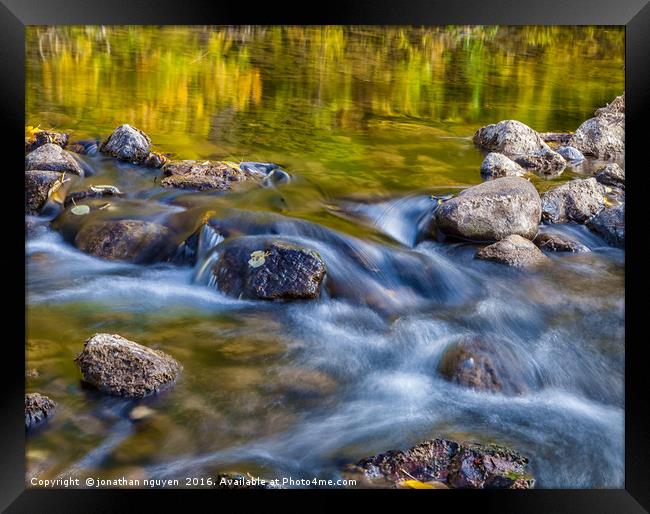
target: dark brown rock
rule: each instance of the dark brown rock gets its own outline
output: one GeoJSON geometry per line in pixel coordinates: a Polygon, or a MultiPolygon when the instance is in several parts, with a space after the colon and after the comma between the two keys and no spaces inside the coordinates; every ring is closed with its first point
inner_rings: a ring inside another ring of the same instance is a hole
{"type": "Polygon", "coordinates": [[[170,162],[164,166],[163,171],[164,177],[160,183],[165,187],[173,187],[185,189],[207,190],[211,189],[222,190],[228,190],[232,188],[232,183],[243,181],[250,177],[250,174],[225,163],[216,161],[205,161],[186,160],[182,161],[170,162]]]}
{"type": "Polygon", "coordinates": [[[320,256],[310,249],[278,240],[261,241],[256,238],[238,238],[225,246],[212,270],[218,289],[229,295],[242,298],[271,300],[278,299],[312,299],[319,296],[322,282],[326,272],[326,267],[320,256]]]}
{"type": "Polygon", "coordinates": [[[72,154],[53,143],[46,143],[28,154],[25,158],[25,170],[38,170],[64,172],[82,176],[84,175],[83,170],[72,154]]]}
{"type": "Polygon", "coordinates": [[[30,152],[46,144],[51,143],[59,146],[65,148],[69,140],[69,135],[66,133],[60,133],[52,131],[41,130],[34,133],[33,139],[25,141],[25,151],[30,152]]]}
{"type": "Polygon", "coordinates": [[[117,196],[118,197],[123,196],[123,193],[113,186],[92,186],[89,189],[81,191],[75,191],[68,194],[65,199],[64,206],[67,207],[83,200],[117,196]]]}
{"type": "Polygon", "coordinates": [[[547,233],[539,233],[533,241],[541,250],[556,252],[567,252],[582,253],[591,251],[587,247],[578,242],[566,239],[558,235],[547,233]]]}
{"type": "Polygon", "coordinates": [[[493,244],[480,249],[475,255],[476,259],[493,261],[515,267],[530,267],[545,263],[549,259],[531,241],[518,235],[511,235],[493,244]]]}
{"type": "Polygon", "coordinates": [[[48,397],[38,393],[30,393],[25,395],[25,428],[28,429],[33,428],[43,423],[54,415],[56,408],[56,403],[48,397]]]}
{"type": "Polygon", "coordinates": [[[520,489],[530,489],[534,484],[534,480],[525,472],[528,460],[514,451],[503,447],[491,445],[466,444],[461,446],[452,459],[448,474],[448,482],[451,487],[456,488],[486,489],[491,488],[520,489]]]}
{"type": "Polygon", "coordinates": [[[453,383],[480,391],[485,391],[497,393],[522,394],[528,390],[528,386],[522,374],[518,372],[520,364],[510,353],[499,345],[480,338],[466,338],[455,344],[445,351],[441,359],[438,369],[443,378],[453,383]]]}
{"type": "Polygon", "coordinates": [[[531,488],[534,484],[534,480],[526,474],[527,459],[512,450],[494,445],[482,445],[471,443],[463,443],[442,439],[433,439],[403,451],[392,451],[364,459],[346,468],[347,472],[361,475],[370,481],[381,479],[397,485],[400,481],[414,479],[424,482],[433,481],[441,481],[454,488],[531,488]]]}
{"type": "Polygon", "coordinates": [[[160,351],[143,346],[115,334],[96,334],[84,342],[84,349],[75,359],[85,382],[108,394],[118,396],[139,398],[157,393],[173,385],[182,369],[180,364],[170,356],[160,351]]]}
{"type": "Polygon", "coordinates": [[[98,220],[85,223],[76,235],[74,243],[81,250],[95,256],[111,260],[122,260],[137,263],[146,263],[165,259],[170,251],[168,243],[169,229],[162,225],[140,220],[98,220]]]}

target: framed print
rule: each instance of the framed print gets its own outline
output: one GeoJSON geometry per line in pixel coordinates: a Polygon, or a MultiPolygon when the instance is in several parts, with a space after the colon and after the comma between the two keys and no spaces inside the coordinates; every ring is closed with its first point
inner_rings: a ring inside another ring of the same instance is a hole
{"type": "Polygon", "coordinates": [[[236,495],[237,502],[298,500],[332,506],[351,501],[422,501],[517,512],[645,512],[649,509],[646,389],[640,230],[647,110],[648,5],[644,1],[520,3],[497,1],[329,4],[318,13],[300,13],[283,6],[162,2],[5,2],[2,12],[3,110],[9,131],[7,154],[22,162],[8,165],[7,216],[11,219],[4,268],[11,279],[10,351],[4,360],[2,506],[9,512],[111,512],[135,509],[135,499],[185,507],[189,495],[236,495]],[[24,181],[9,170],[21,165],[24,181]],[[18,157],[18,133],[25,150],[18,157]]]}

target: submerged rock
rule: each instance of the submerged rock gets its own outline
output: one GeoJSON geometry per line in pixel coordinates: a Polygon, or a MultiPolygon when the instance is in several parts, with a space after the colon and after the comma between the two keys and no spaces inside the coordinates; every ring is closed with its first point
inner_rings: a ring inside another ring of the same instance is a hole
{"type": "Polygon", "coordinates": [[[586,155],[590,155],[598,158],[609,159],[619,157],[625,152],[625,119],[624,96],[620,96],[605,108],[598,109],[595,113],[595,117],[589,119],[580,125],[569,141],[569,145],[576,148],[586,155]]]}
{"type": "Polygon", "coordinates": [[[25,172],[25,213],[30,214],[38,214],[46,203],[49,197],[50,191],[57,187],[57,181],[60,183],[63,174],[55,171],[41,170],[29,170],[25,172]]]}
{"type": "Polygon", "coordinates": [[[533,241],[541,250],[556,252],[570,252],[579,253],[590,252],[589,248],[578,242],[563,238],[561,236],[544,232],[537,235],[533,241]]]}
{"type": "Polygon", "coordinates": [[[42,424],[54,415],[56,408],[56,403],[48,397],[38,393],[29,393],[25,395],[25,428],[30,429],[42,424]]]}
{"type": "Polygon", "coordinates": [[[39,170],[48,171],[65,172],[80,176],[84,175],[82,168],[71,154],[57,145],[52,143],[46,143],[28,154],[25,158],[25,170],[39,170]]]}
{"type": "Polygon", "coordinates": [[[100,152],[107,154],[120,160],[130,162],[136,164],[142,164],[149,157],[151,146],[151,139],[142,131],[128,124],[123,124],[116,128],[112,134],[103,142],[100,148],[100,152]]]}
{"type": "Polygon", "coordinates": [[[616,187],[621,189],[625,189],[625,172],[617,163],[612,163],[606,165],[598,170],[595,175],[596,180],[600,183],[610,186],[616,187]]]}
{"type": "Polygon", "coordinates": [[[52,131],[40,130],[34,133],[33,140],[25,140],[25,151],[30,152],[44,145],[49,143],[57,145],[64,149],[69,142],[69,135],[66,133],[60,133],[52,131]]]}
{"type": "Polygon", "coordinates": [[[525,267],[538,265],[546,262],[548,258],[529,240],[517,235],[511,235],[495,243],[478,250],[474,257],[477,259],[493,261],[515,267],[525,267]]]}
{"type": "Polygon", "coordinates": [[[604,209],[587,223],[588,228],[603,237],[609,244],[623,249],[625,245],[625,203],[617,206],[604,209]]]}
{"type": "Polygon", "coordinates": [[[77,234],[74,241],[77,248],[86,253],[99,257],[111,260],[122,260],[137,263],[146,263],[164,259],[169,252],[168,243],[169,229],[162,225],[140,220],[99,220],[85,223],[77,234]]]}
{"type": "Polygon", "coordinates": [[[478,145],[489,150],[509,155],[527,155],[537,151],[547,149],[548,145],[542,140],[537,132],[528,126],[516,120],[506,120],[485,126],[477,130],[473,137],[473,142],[478,145]]]}
{"type": "Polygon", "coordinates": [[[86,190],[69,193],[66,197],[64,202],[64,206],[67,207],[79,201],[95,198],[101,198],[109,196],[111,197],[116,196],[123,196],[123,194],[117,187],[109,185],[101,185],[99,186],[90,186],[90,188],[86,190]]]}
{"type": "Polygon", "coordinates": [[[541,194],[542,219],[547,222],[554,223],[563,223],[569,221],[584,223],[603,208],[605,200],[603,186],[597,182],[595,178],[591,177],[587,179],[572,180],[541,194]]]}
{"type": "Polygon", "coordinates": [[[526,171],[518,164],[506,156],[497,152],[491,152],[486,156],[481,165],[480,171],[481,175],[491,177],[520,176],[524,175],[526,171]]]}
{"type": "Polygon", "coordinates": [[[542,140],[547,143],[550,142],[554,143],[565,144],[569,141],[571,137],[571,133],[545,132],[540,132],[539,135],[542,140]]]}
{"type": "Polygon", "coordinates": [[[540,196],[534,186],[526,179],[515,177],[502,177],[468,188],[458,196],[441,204],[435,215],[437,227],[446,234],[477,241],[499,240],[511,234],[517,234],[530,239],[536,236],[541,214],[540,196]]]}
{"type": "Polygon", "coordinates": [[[443,482],[453,488],[499,488],[512,489],[533,487],[534,479],[526,474],[528,459],[510,449],[493,445],[483,445],[471,443],[463,443],[442,439],[435,439],[424,442],[404,451],[391,451],[361,460],[354,465],[350,465],[345,469],[350,473],[360,474],[370,481],[381,479],[396,485],[403,480],[413,479],[423,482],[434,480],[443,482]]]}
{"type": "Polygon", "coordinates": [[[94,386],[101,391],[116,396],[140,398],[157,393],[171,386],[176,380],[182,368],[178,362],[166,353],[146,347],[124,338],[116,334],[100,334],[94,335],[85,341],[83,350],[74,360],[79,367],[85,382],[94,386]]]}
{"type": "Polygon", "coordinates": [[[184,160],[166,164],[163,169],[164,177],[160,183],[165,187],[174,187],[184,189],[207,190],[213,189],[218,190],[230,190],[233,182],[237,182],[245,180],[251,175],[240,168],[238,169],[226,163],[215,161],[207,161],[184,160]]]}
{"type": "Polygon", "coordinates": [[[557,149],[557,153],[561,156],[567,161],[574,163],[582,162],[585,158],[583,154],[577,149],[573,147],[569,146],[562,146],[557,149]]]}
{"type": "Polygon", "coordinates": [[[526,169],[530,169],[547,174],[559,174],[566,168],[566,161],[560,154],[548,148],[515,158],[515,162],[526,169]]]}
{"type": "Polygon", "coordinates": [[[326,269],[324,262],[318,254],[310,249],[278,240],[259,241],[240,238],[225,245],[212,271],[217,287],[225,293],[235,297],[270,300],[279,299],[311,299],[319,296],[326,269]]]}
{"type": "Polygon", "coordinates": [[[477,338],[468,338],[462,340],[445,351],[438,367],[440,373],[447,381],[477,390],[482,391],[516,394],[521,394],[528,389],[525,381],[522,376],[518,376],[519,363],[506,351],[483,339],[477,338]]]}

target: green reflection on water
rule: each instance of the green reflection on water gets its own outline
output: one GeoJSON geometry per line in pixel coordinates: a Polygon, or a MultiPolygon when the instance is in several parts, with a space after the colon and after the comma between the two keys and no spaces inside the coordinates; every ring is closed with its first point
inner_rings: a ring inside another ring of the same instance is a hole
{"type": "Polygon", "coordinates": [[[217,158],[276,161],[337,193],[364,191],[401,191],[441,185],[466,185],[480,181],[477,171],[482,155],[466,139],[481,125],[513,117],[541,131],[571,131],[624,88],[624,30],[620,27],[526,27],[464,26],[416,28],[402,27],[141,27],[70,27],[30,27],[27,31],[27,124],[72,130],[74,137],[105,137],[117,125],[128,121],[150,134],[159,149],[184,158],[217,158]]]}

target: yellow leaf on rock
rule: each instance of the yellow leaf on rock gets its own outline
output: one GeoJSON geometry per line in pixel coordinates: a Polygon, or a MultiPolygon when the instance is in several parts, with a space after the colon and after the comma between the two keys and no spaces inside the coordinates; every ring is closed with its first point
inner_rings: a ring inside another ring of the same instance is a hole
{"type": "Polygon", "coordinates": [[[403,480],[405,481],[401,482],[402,486],[413,489],[435,489],[435,487],[430,484],[424,483],[418,480],[403,480]]]}

